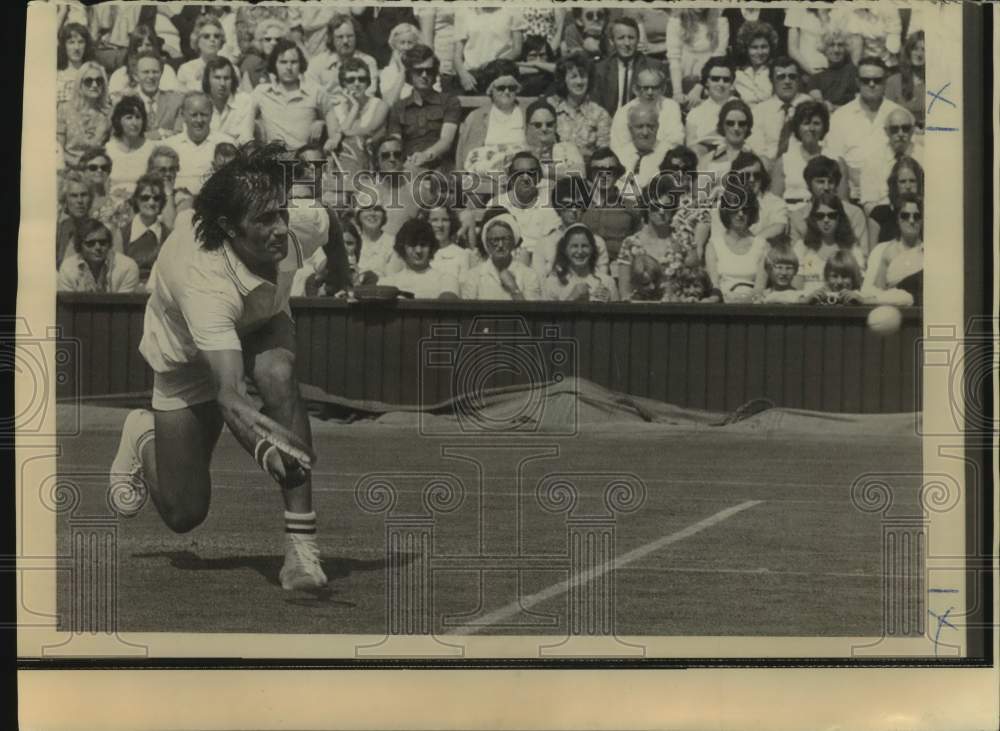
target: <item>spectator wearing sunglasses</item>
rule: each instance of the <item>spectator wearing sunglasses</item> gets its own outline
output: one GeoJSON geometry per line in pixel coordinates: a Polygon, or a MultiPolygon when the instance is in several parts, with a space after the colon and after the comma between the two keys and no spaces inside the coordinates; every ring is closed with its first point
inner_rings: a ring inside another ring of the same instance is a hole
{"type": "MultiPolygon", "coordinates": [[[[770,191],[772,180],[762,159],[752,152],[744,151],[737,155],[732,164],[729,172],[735,176],[735,180],[757,199],[758,219],[749,227],[752,234],[769,239],[784,233],[788,230],[789,220],[788,208],[784,200],[770,191]]],[[[724,232],[718,208],[712,210],[712,236],[719,236],[724,232]]]]}
{"type": "Polygon", "coordinates": [[[839,109],[831,117],[831,127],[825,154],[831,157],[843,159],[847,167],[851,201],[858,202],[862,193],[861,186],[862,170],[872,157],[881,153],[889,145],[886,123],[892,113],[903,108],[885,98],[886,66],[880,58],[866,57],[858,65],[858,94],[855,99],[839,109]]]}
{"type": "Polygon", "coordinates": [[[89,61],[81,65],[76,88],[72,96],[66,101],[57,104],[57,136],[64,166],[71,168],[77,166],[83,151],[89,147],[102,146],[108,140],[111,130],[111,105],[107,92],[107,79],[103,68],[97,62],[89,61]]]}
{"type": "Polygon", "coordinates": [[[518,101],[521,85],[517,78],[517,64],[509,60],[497,60],[488,65],[484,79],[489,79],[485,90],[490,101],[469,113],[460,128],[456,152],[456,166],[463,171],[489,173],[503,171],[514,153],[525,148],[525,114],[518,101]]]}
{"type": "Polygon", "coordinates": [[[706,98],[700,101],[688,112],[685,124],[685,144],[700,154],[707,152],[721,144],[722,140],[717,131],[719,114],[724,103],[733,98],[734,92],[735,67],[728,58],[719,56],[709,59],[702,68],[701,85],[707,92],[706,98]]]}
{"type": "Polygon", "coordinates": [[[126,255],[114,251],[111,229],[99,221],[90,219],[82,224],[73,241],[73,251],[64,258],[58,272],[57,289],[65,292],[130,293],[138,290],[140,285],[139,269],[136,263],[126,255]]]}
{"type": "Polygon", "coordinates": [[[839,251],[849,252],[863,270],[866,257],[864,250],[855,237],[843,203],[836,195],[824,194],[813,199],[806,220],[806,231],[802,238],[795,241],[793,248],[799,262],[798,272],[795,281],[796,287],[804,290],[807,294],[822,287],[824,283],[824,268],[827,261],[831,256],[839,251]]]}
{"type": "Polygon", "coordinates": [[[407,167],[450,167],[452,149],[462,117],[462,111],[458,99],[451,94],[435,90],[434,86],[441,66],[430,47],[418,43],[403,54],[402,59],[406,72],[406,80],[413,90],[410,95],[396,102],[392,107],[389,115],[388,130],[389,135],[398,135],[402,141],[404,157],[407,167]]]}
{"type": "Polygon", "coordinates": [[[610,14],[608,9],[591,7],[585,8],[575,7],[571,9],[571,22],[567,23],[564,27],[560,51],[564,58],[572,54],[583,53],[593,61],[597,61],[611,53],[606,33],[606,28],[610,14]]]}
{"type": "Polygon", "coordinates": [[[885,123],[885,132],[888,144],[875,150],[863,165],[861,176],[861,202],[866,211],[870,213],[875,206],[888,201],[888,182],[891,172],[898,161],[904,158],[912,158],[919,162],[923,162],[923,136],[914,136],[915,126],[915,118],[907,109],[900,107],[889,114],[885,123]]]}
{"type": "Polygon", "coordinates": [[[453,77],[454,10],[444,5],[434,7],[420,7],[413,10],[421,30],[421,39],[424,44],[432,48],[436,57],[441,61],[440,71],[443,88],[454,88],[453,77]]]}
{"type": "Polygon", "coordinates": [[[718,117],[716,131],[723,141],[711,152],[706,153],[700,158],[699,170],[722,174],[729,171],[733,161],[744,151],[751,151],[748,142],[754,126],[754,116],[749,106],[740,99],[731,99],[722,105],[718,117]]]}
{"type": "Polygon", "coordinates": [[[554,183],[558,178],[575,174],[582,175],[585,169],[585,165],[582,155],[573,143],[560,140],[557,129],[557,115],[555,110],[545,99],[537,99],[525,109],[525,149],[537,158],[541,163],[544,176],[549,183],[554,183]]]}
{"type": "Polygon", "coordinates": [[[486,79],[482,78],[490,61],[501,59],[517,61],[521,58],[524,32],[527,26],[522,11],[515,7],[456,8],[454,25],[453,66],[460,92],[472,94],[485,92],[486,79]]]}
{"type": "Polygon", "coordinates": [[[328,146],[336,150],[344,170],[368,168],[367,141],[382,136],[385,129],[390,108],[385,101],[374,96],[368,91],[371,87],[370,67],[359,58],[348,58],[339,65],[339,83],[330,94],[330,101],[339,125],[339,142],[336,133],[330,138],[328,146]]]}
{"type": "Polygon", "coordinates": [[[642,215],[637,207],[624,205],[618,183],[623,180],[626,170],[612,150],[604,146],[595,150],[587,167],[587,180],[591,197],[580,221],[586,225],[606,242],[609,258],[613,262],[617,256],[624,239],[636,232],[642,224],[642,215]]]}
{"type": "Polygon", "coordinates": [[[162,179],[154,175],[144,175],[138,179],[130,204],[135,214],[130,222],[120,230],[121,252],[137,263],[141,284],[147,282],[153,265],[164,241],[170,233],[170,228],[163,223],[161,216],[166,200],[165,188],[162,179]]]}
{"type": "Polygon", "coordinates": [[[419,210],[415,189],[417,177],[403,174],[405,161],[403,142],[398,136],[391,134],[375,144],[372,155],[375,177],[372,186],[367,189],[370,194],[364,197],[374,200],[382,206],[386,213],[386,220],[383,224],[385,233],[390,237],[394,237],[404,222],[415,216],[419,210]]]}
{"type": "Polygon", "coordinates": [[[779,57],[770,65],[770,76],[774,95],[753,107],[754,119],[754,131],[749,140],[749,145],[771,165],[786,152],[794,131],[793,120],[797,106],[812,99],[801,91],[801,73],[795,61],[787,57],[779,57]]]}
{"type": "Polygon", "coordinates": [[[225,42],[225,33],[221,23],[215,16],[207,15],[198,19],[191,36],[191,46],[198,51],[198,57],[183,64],[178,68],[177,79],[181,91],[202,91],[202,83],[206,63],[218,57],[225,42]]]}
{"type": "Polygon", "coordinates": [[[872,250],[865,275],[862,294],[871,289],[880,290],[900,289],[909,293],[918,306],[922,301],[923,247],[923,201],[914,194],[901,196],[896,214],[899,230],[899,238],[879,244],[872,250]]]}

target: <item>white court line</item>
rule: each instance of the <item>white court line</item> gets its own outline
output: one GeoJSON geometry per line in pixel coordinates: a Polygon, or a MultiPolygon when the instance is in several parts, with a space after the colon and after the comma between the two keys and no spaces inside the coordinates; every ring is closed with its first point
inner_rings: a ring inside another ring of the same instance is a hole
{"type": "Polygon", "coordinates": [[[582,572],[565,581],[553,585],[521,600],[517,600],[477,620],[476,625],[465,625],[446,632],[447,635],[475,635],[504,620],[536,605],[565,593],[575,586],[582,585],[607,573],[648,555],[666,546],[692,536],[764,501],[760,500],[750,500],[723,510],[686,528],[639,547],[611,561],[606,562],[592,571],[582,572]]]}

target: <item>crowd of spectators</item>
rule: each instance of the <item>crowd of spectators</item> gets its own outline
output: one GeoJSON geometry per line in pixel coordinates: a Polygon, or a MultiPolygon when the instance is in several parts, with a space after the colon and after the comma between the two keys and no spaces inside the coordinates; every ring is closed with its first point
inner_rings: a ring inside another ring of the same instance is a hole
{"type": "Polygon", "coordinates": [[[466,6],[332,8],[321,6],[120,4],[60,4],[56,100],[59,191],[56,260],[61,291],[142,292],[178,212],[191,206],[205,179],[246,143],[282,143],[292,164],[290,229],[308,249],[293,292],[303,296],[341,295],[362,284],[390,284],[421,298],[589,301],[864,303],[920,304],[923,261],[924,36],[921,12],[891,5],[807,4],[787,9],[466,6]]]}

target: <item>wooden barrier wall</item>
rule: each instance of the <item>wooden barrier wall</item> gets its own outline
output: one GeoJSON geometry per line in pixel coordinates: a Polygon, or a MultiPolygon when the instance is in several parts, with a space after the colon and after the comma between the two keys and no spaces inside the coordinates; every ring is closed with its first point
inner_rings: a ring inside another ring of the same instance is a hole
{"type": "MultiPolygon", "coordinates": [[[[292,300],[299,346],[297,355],[301,379],[337,396],[399,404],[437,403],[452,396],[455,368],[427,363],[428,356],[440,363],[441,352],[462,347],[484,362],[483,347],[499,354],[512,343],[539,355],[545,366],[540,372],[576,375],[613,390],[695,408],[730,411],[754,398],[766,398],[781,406],[837,412],[886,413],[919,410],[919,399],[921,310],[905,309],[901,331],[886,338],[874,336],[865,325],[869,308],[709,305],[575,305],[558,303],[450,302],[410,302],[359,305],[321,298],[292,300]],[[551,363],[556,345],[544,343],[543,334],[552,325],[569,359],[564,363],[551,363]],[[497,334],[500,329],[521,325],[528,333],[522,338],[497,334]],[[485,337],[469,337],[474,326],[491,330],[485,337]]],[[[59,294],[57,322],[80,356],[63,367],[58,393],[61,398],[143,392],[152,388],[152,375],[139,354],[145,295],[59,294]]],[[[486,385],[504,385],[526,380],[515,373],[499,372],[486,385]]]]}

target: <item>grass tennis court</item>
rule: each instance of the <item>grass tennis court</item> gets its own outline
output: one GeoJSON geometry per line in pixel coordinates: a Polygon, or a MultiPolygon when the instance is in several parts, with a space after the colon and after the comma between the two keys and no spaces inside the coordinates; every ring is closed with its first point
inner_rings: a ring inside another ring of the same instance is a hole
{"type": "MultiPolygon", "coordinates": [[[[320,461],[313,479],[328,590],[319,594],[283,592],[276,582],[284,550],[279,492],[225,431],[213,460],[213,501],[208,521],[190,534],[174,535],[162,523],[151,502],[133,519],[120,521],[118,536],[118,629],[125,632],[385,633],[386,627],[386,516],[361,510],[354,486],[371,473],[392,472],[397,492],[396,514],[419,511],[424,475],[451,474],[462,483],[466,495],[457,510],[435,517],[433,550],[433,575],[435,633],[444,634],[471,627],[480,634],[563,634],[566,628],[567,594],[557,586],[568,579],[566,516],[544,512],[535,498],[538,481],[555,473],[635,473],[648,488],[644,504],[616,520],[617,557],[629,557],[615,575],[618,635],[877,635],[881,633],[880,516],[860,512],[850,501],[850,484],[864,472],[921,472],[920,439],[872,434],[786,437],[728,429],[677,429],[584,427],[576,437],[525,436],[514,450],[504,438],[434,439],[419,436],[413,422],[393,425],[364,422],[348,425],[314,422],[314,438],[320,461]],[[481,586],[475,557],[482,552],[493,556],[481,586]],[[515,464],[533,454],[542,456],[524,463],[520,489],[515,464]],[[442,458],[446,444],[465,458],[442,458]],[[528,608],[509,610],[518,596],[528,608]],[[519,564],[503,557],[528,556],[519,564]]],[[[112,459],[125,409],[84,407],[82,435],[62,439],[61,475],[78,481],[85,495],[82,508],[103,506],[107,483],[101,476],[112,459]]],[[[602,506],[603,480],[594,476],[576,478],[580,513],[602,506]]],[[[898,507],[916,506],[919,481],[896,489],[898,507]]],[[[65,515],[58,526],[61,554],[69,553],[65,515]]],[[[68,586],[63,571],[59,612],[65,617],[68,586]]]]}

